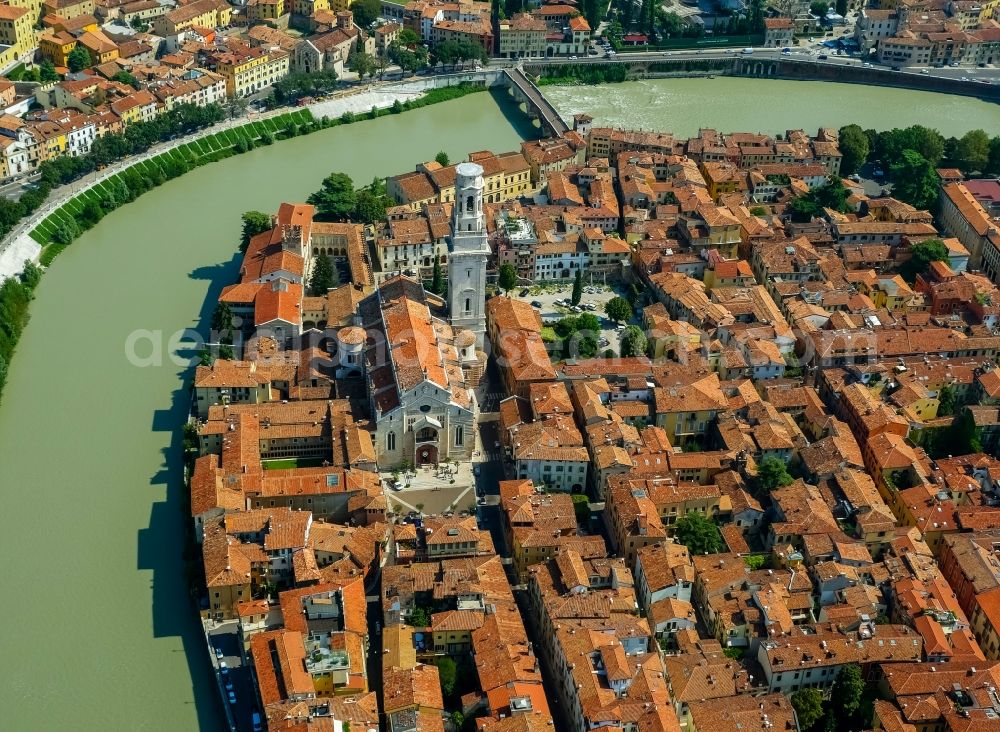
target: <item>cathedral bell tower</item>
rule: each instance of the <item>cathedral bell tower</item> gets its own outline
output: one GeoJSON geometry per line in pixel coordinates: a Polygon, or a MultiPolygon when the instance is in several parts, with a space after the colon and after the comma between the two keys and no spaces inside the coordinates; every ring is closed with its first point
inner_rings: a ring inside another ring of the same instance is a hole
{"type": "Polygon", "coordinates": [[[483,207],[483,169],[479,164],[465,162],[456,167],[456,189],[448,264],[448,299],[450,322],[455,330],[469,330],[475,335],[477,347],[482,348],[485,335],[485,291],[487,259],[490,253],[487,237],[483,207]]]}

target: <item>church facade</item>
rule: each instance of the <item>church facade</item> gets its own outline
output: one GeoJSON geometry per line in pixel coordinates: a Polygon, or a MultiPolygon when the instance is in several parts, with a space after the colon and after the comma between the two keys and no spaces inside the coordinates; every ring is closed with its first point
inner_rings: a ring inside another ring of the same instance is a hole
{"type": "Polygon", "coordinates": [[[481,373],[483,358],[481,350],[485,334],[485,275],[489,252],[483,207],[483,168],[477,164],[463,163],[456,167],[456,190],[449,255],[448,321],[434,315],[426,292],[419,282],[401,275],[389,279],[359,304],[360,325],[367,337],[362,357],[374,428],[373,440],[380,470],[436,464],[444,460],[468,461],[476,446],[476,403],[469,375],[481,373]]]}

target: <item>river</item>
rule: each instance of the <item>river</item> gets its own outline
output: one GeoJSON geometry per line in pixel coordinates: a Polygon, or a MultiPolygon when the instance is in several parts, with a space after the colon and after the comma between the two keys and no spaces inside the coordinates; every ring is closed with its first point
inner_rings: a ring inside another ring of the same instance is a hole
{"type": "MultiPolygon", "coordinates": [[[[0,415],[0,481],[5,509],[0,545],[5,561],[0,587],[4,603],[0,649],[0,700],[7,730],[218,730],[220,718],[200,630],[187,599],[180,543],[184,524],[178,427],[186,414],[188,369],[169,360],[168,340],[176,331],[205,323],[219,289],[236,278],[240,214],[247,209],[274,211],[281,201],[303,200],[330,171],[345,171],[360,185],[376,176],[402,172],[444,150],[456,161],[472,150],[510,151],[529,131],[509,103],[484,94],[298,138],[195,170],[112,213],[63,253],[43,280],[11,369],[0,415]],[[145,331],[164,352],[159,366],[138,367],[125,356],[129,336],[145,331]]],[[[882,127],[919,121],[953,135],[971,127],[998,128],[997,107],[969,99],[831,84],[719,78],[546,89],[563,113],[588,110],[601,122],[693,133],[701,125],[734,130],[835,126],[851,120],[882,127]],[[849,114],[842,96],[846,90],[862,99],[849,114]]]]}
{"type": "Polygon", "coordinates": [[[938,129],[944,136],[960,136],[971,129],[980,128],[994,135],[1000,127],[1000,105],[974,98],[911,90],[841,83],[726,77],[712,78],[673,78],[588,86],[545,86],[542,91],[565,119],[570,120],[575,113],[585,112],[594,117],[594,124],[671,132],[686,137],[695,135],[700,127],[725,131],[748,131],[772,134],[800,128],[813,133],[821,126],[838,127],[855,122],[865,128],[883,129],[919,124],[938,129]]]}
{"type": "Polygon", "coordinates": [[[13,730],[214,730],[221,726],[199,625],[189,604],[180,552],[183,525],[178,428],[186,414],[188,370],[163,357],[161,366],[136,367],[125,356],[129,334],[149,330],[164,349],[172,333],[204,322],[221,287],[235,279],[241,213],[249,208],[273,212],[282,201],[302,201],[330,171],[347,171],[357,183],[408,170],[444,149],[454,161],[485,147],[500,152],[518,148],[526,127],[514,108],[485,94],[476,94],[451,102],[300,137],[192,171],[112,213],[63,253],[43,279],[10,372],[0,416],[0,476],[4,505],[0,545],[6,563],[0,584],[4,604],[0,648],[0,706],[4,711],[3,728],[13,730]]]}

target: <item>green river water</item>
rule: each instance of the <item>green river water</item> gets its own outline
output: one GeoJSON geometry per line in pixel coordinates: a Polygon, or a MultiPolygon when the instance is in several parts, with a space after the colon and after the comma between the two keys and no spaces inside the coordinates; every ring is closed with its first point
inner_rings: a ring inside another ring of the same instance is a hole
{"type": "MultiPolygon", "coordinates": [[[[474,150],[510,151],[530,132],[512,106],[484,94],[287,141],[199,169],[163,186],[110,215],[60,256],[40,285],[30,321],[12,365],[0,415],[0,485],[4,508],[0,545],[5,561],[0,587],[4,604],[0,621],[0,705],[6,730],[213,730],[222,728],[200,629],[187,598],[180,542],[183,526],[178,428],[186,414],[188,369],[169,360],[169,340],[178,330],[203,324],[220,289],[236,277],[239,216],[245,209],[275,210],[280,202],[303,200],[330,171],[345,171],[361,185],[375,176],[401,172],[445,149],[454,161],[474,150]],[[164,353],[160,366],[138,367],[125,356],[130,333],[148,331],[164,353]]],[[[830,85],[796,87],[796,98],[779,109],[763,103],[735,104],[731,98],[689,101],[684,94],[713,94],[720,84],[746,85],[787,83],[708,79],[678,85],[663,110],[656,106],[661,90],[678,82],[548,90],[563,113],[588,109],[602,122],[693,132],[699,125],[738,130],[838,125],[846,121],[830,85]]],[[[890,125],[925,120],[931,112],[926,96],[850,86],[890,125]]],[[[996,107],[960,98],[934,97],[941,129],[948,135],[975,126],[997,129],[996,107]]]]}
{"type": "Polygon", "coordinates": [[[699,128],[713,128],[722,132],[740,131],[774,133],[801,128],[813,134],[820,126],[839,127],[852,123],[878,130],[920,124],[937,129],[947,136],[960,136],[971,129],[982,128],[992,135],[1000,128],[1000,105],[974,98],[919,91],[841,83],[726,77],[713,78],[682,78],[647,80],[594,86],[545,86],[543,92],[567,121],[576,113],[585,112],[594,117],[594,124],[670,132],[685,137],[696,135],[699,128]]]}

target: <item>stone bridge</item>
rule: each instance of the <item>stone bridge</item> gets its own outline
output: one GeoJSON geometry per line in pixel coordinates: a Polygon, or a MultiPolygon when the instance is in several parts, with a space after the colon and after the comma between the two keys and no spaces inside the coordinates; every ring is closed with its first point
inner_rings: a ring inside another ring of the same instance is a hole
{"type": "Polygon", "coordinates": [[[552,104],[547,100],[535,84],[528,78],[520,67],[504,68],[497,81],[505,86],[518,104],[523,105],[527,114],[531,119],[538,120],[541,128],[545,134],[554,137],[560,137],[570,129],[552,104]]]}

